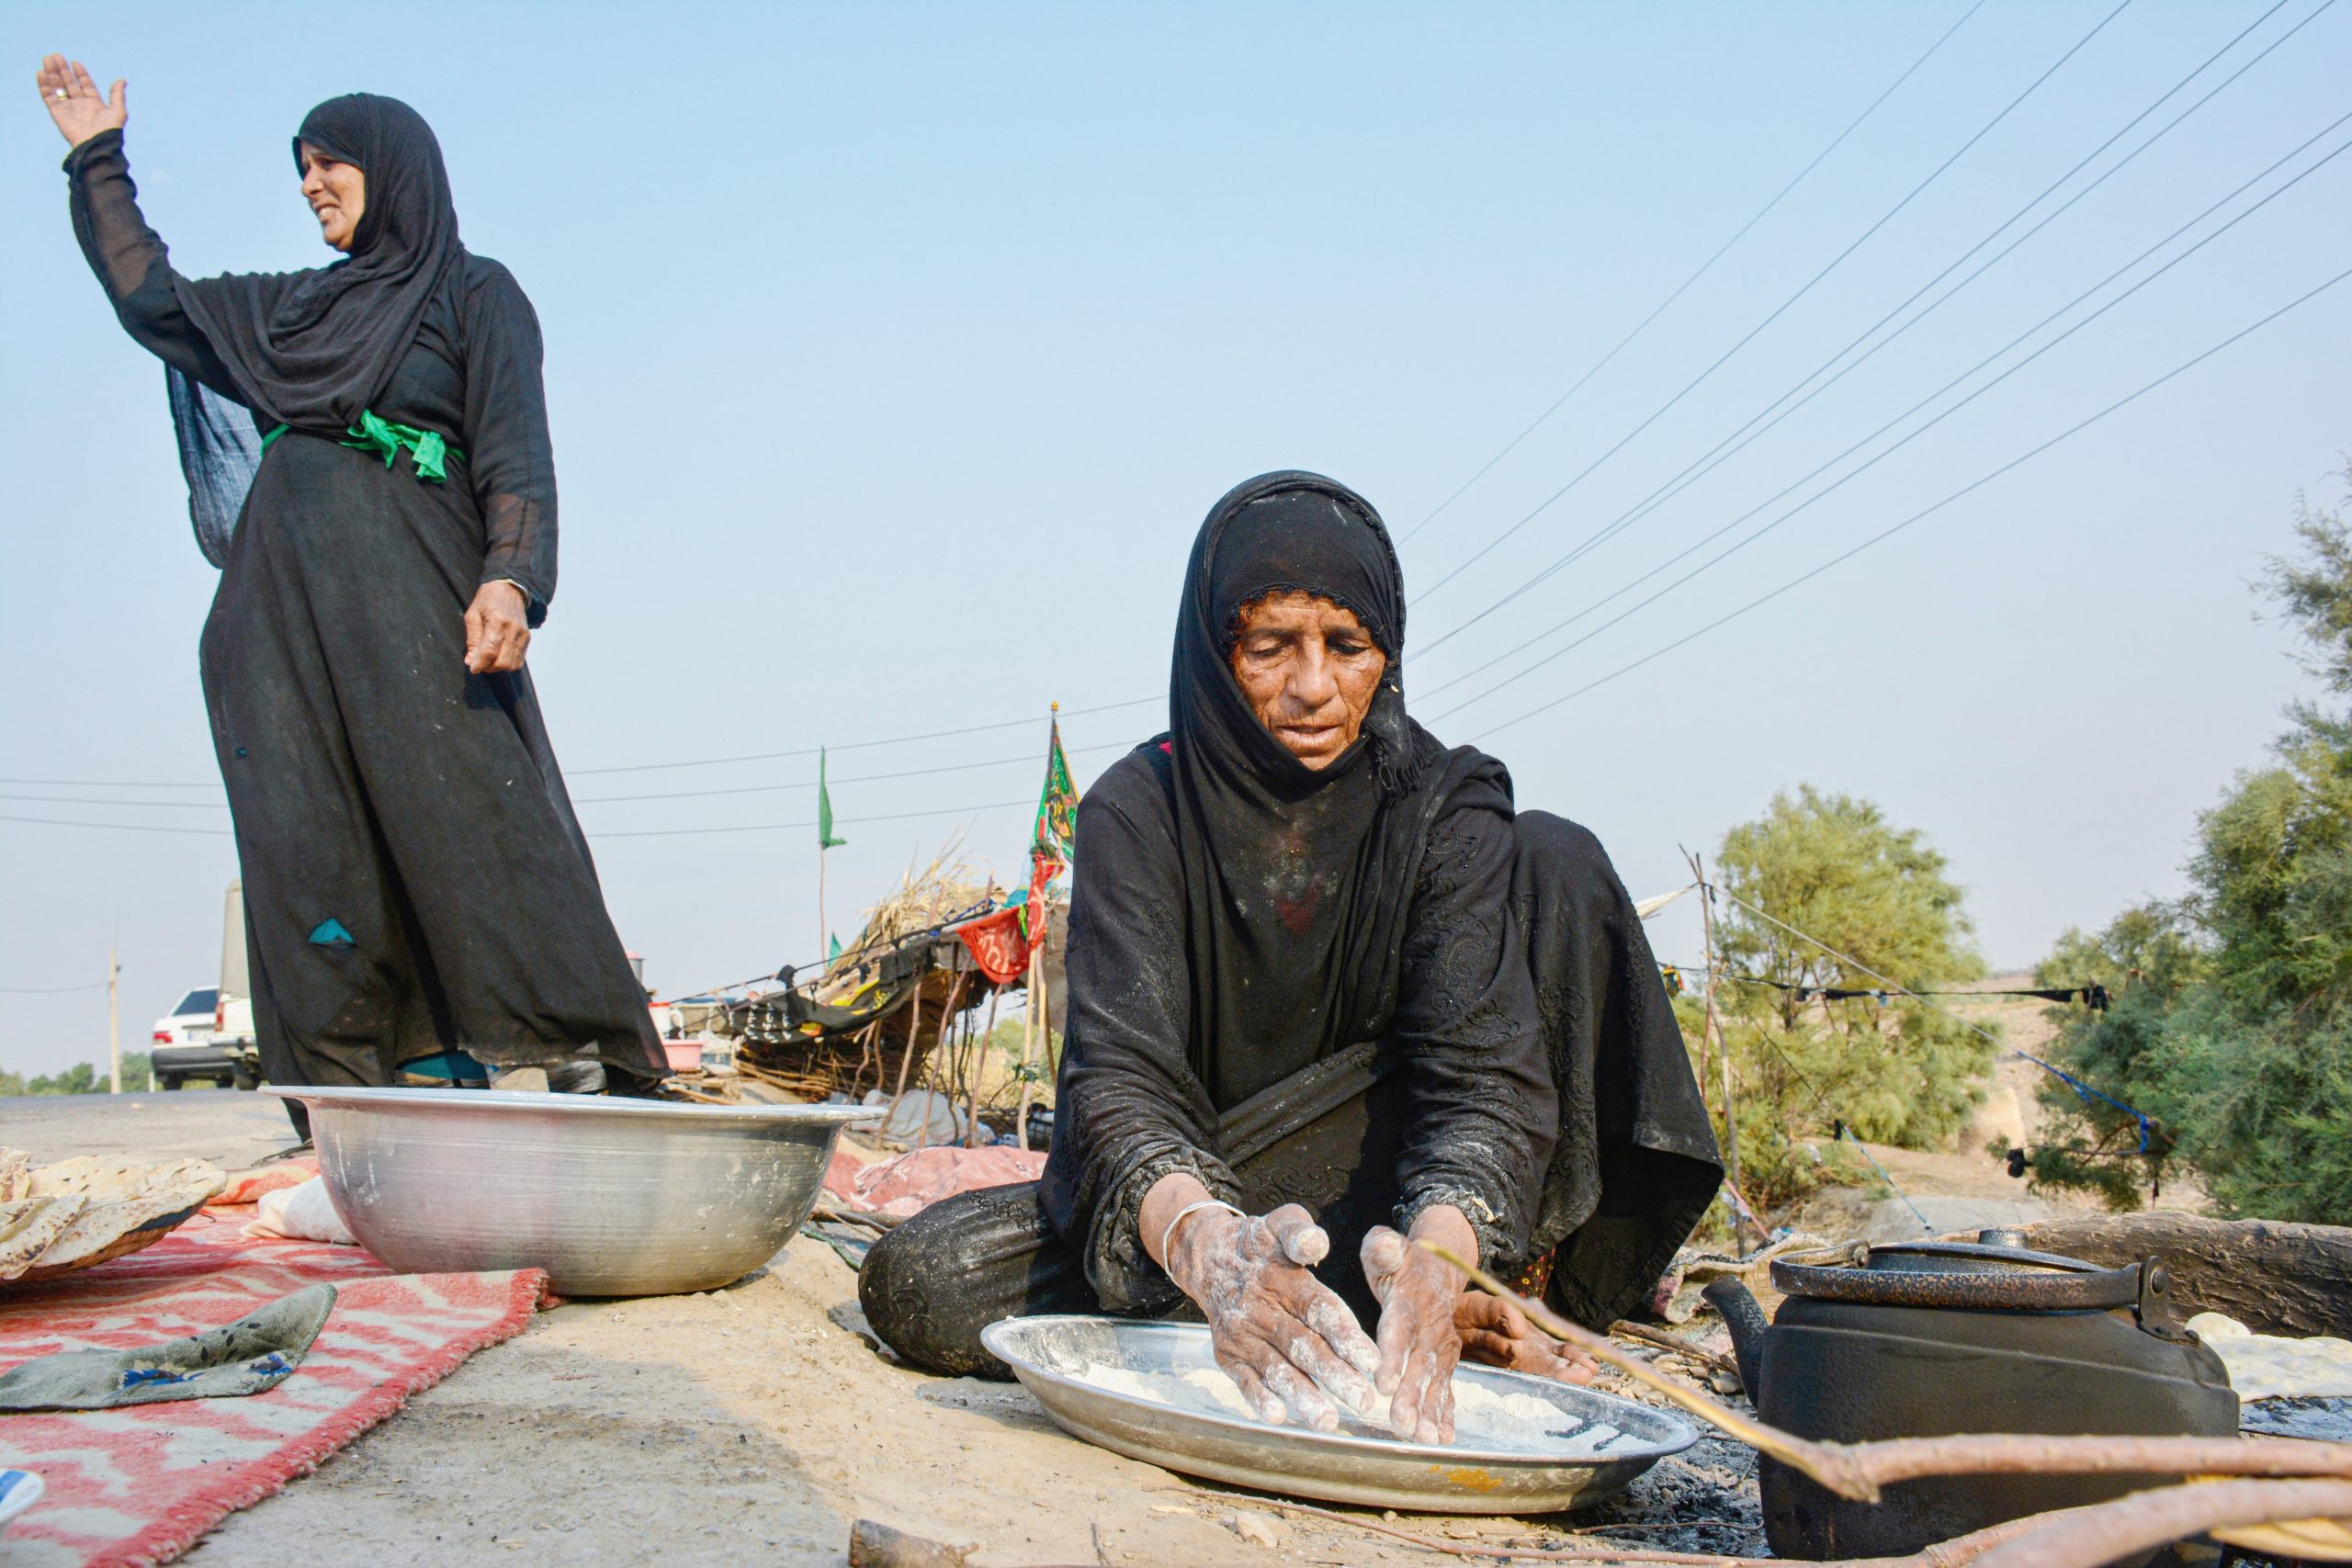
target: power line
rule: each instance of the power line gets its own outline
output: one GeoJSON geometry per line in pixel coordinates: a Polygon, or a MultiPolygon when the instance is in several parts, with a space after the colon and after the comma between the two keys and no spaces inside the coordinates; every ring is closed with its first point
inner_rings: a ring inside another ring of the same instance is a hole
{"type": "Polygon", "coordinates": [[[2335,276],[2173,369],[1999,468],[1811,570],[1707,624],[1578,688],[1481,732],[1480,740],[1521,723],[1611,682],[1729,623],[1910,527],[2153,391],[2352,276],[2352,268],[2335,276]]]}
{"type": "MultiPolygon", "coordinates": [[[[566,770],[568,777],[689,768],[815,756],[821,750],[840,752],[969,735],[1034,725],[1036,715],[1024,718],[862,741],[765,753],[596,768],[566,770]]],[[[1122,709],[1165,699],[1165,694],[1157,693],[1146,696],[1083,708],[1062,710],[1058,716],[1065,719],[1122,709]]]]}
{"type": "Polygon", "coordinates": [[[1553,402],[1414,526],[1398,538],[1399,545],[1410,540],[1514,450],[1636,339],[1803,182],[1982,8],[1986,0],[1976,0],[1968,9],[1778,192],[1645,317],[1553,402]]]}
{"type": "Polygon", "coordinates": [[[1422,600],[1445,586],[1557,502],[1623,447],[1643,433],[1794,305],[1994,130],[2134,1],[2123,0],[1889,210],[1701,373],[1549,497],[1416,597],[1422,600]]]}
{"type": "Polygon", "coordinates": [[[82,992],[106,988],[109,982],[98,981],[82,985],[50,987],[0,987],[0,994],[12,995],[51,995],[82,992]]]}
{"type": "Polygon", "coordinates": [[[0,780],[0,784],[25,786],[68,787],[211,789],[220,787],[218,782],[194,783],[148,781],[104,781],[9,778],[0,780]]]}
{"type": "MultiPolygon", "coordinates": [[[[2097,321],[2351,148],[2346,141],[2091,313],[1982,386],[1770,522],[1596,628],[1438,715],[1441,719],[1493,694],[1587,643],[1781,525],[1928,433],[2097,321]]],[[[1779,491],[1610,594],[1512,648],[1431,689],[1430,694],[1444,690],[1536,644],[1657,575],[1828,469],[1948,392],[2104,288],[2352,118],[2348,112],[2071,300],[1891,420],[1779,491]]]]}
{"type": "Polygon", "coordinates": [[[4,822],[107,829],[209,836],[232,836],[230,830],[141,825],[106,822],[88,822],[0,815],[0,822],[4,822]]]}
{"type": "Polygon", "coordinates": [[[2335,4],[2325,0],[2197,100],[1951,288],[1818,385],[1811,384],[2057,190],[2098,156],[2211,67],[2288,2],[2278,1],[1996,228],[1814,370],[1660,486],[1526,581],[1421,648],[1423,657],[1530,592],[1703,479],[1882,352],[2120,172],[2335,4]]]}
{"type": "Polygon", "coordinates": [[[72,804],[91,807],[227,810],[226,802],[165,801],[148,802],[136,801],[89,800],[82,797],[14,794],[0,792],[0,799],[53,804],[72,804]]]}
{"type": "MultiPolygon", "coordinates": [[[[587,832],[592,840],[623,837],[683,836],[812,829],[818,824],[814,820],[783,823],[745,824],[701,828],[587,832]]],[[[1035,807],[1034,796],[1021,799],[898,813],[835,818],[836,825],[846,826],[965,814],[1019,807],[1035,807]]],[[[228,829],[188,829],[108,822],[85,822],[0,815],[0,821],[106,829],[232,837],[228,829]]]]}
{"type": "MultiPolygon", "coordinates": [[[[585,797],[573,802],[577,805],[604,804],[708,797],[817,788],[819,781],[812,779],[789,783],[706,790],[655,793],[624,796],[585,797]]],[[[859,783],[888,781],[1022,763],[1038,763],[1042,759],[1034,751],[1012,757],[876,774],[845,776],[827,780],[829,787],[859,783]]],[[[1104,750],[1132,749],[1138,740],[1123,741],[1065,749],[1065,755],[1082,755],[1104,750]]]]}
{"type": "MultiPolygon", "coordinates": [[[[823,750],[839,753],[1024,727],[1035,723],[1033,717],[776,752],[594,768],[563,769],[566,778],[617,773],[711,766],[813,756],[823,750]]],[[[0,778],[0,784],[58,787],[219,789],[219,783],[20,778],[0,778]]],[[[1083,708],[1059,710],[1057,717],[1064,719],[1110,712],[1165,700],[1164,692],[1083,708]]],[[[910,776],[919,772],[954,771],[942,769],[864,776],[865,781],[910,776]]],[[[72,802],[93,805],[165,804],[169,803],[72,802]]],[[[812,780],[808,786],[790,784],[756,787],[773,789],[813,786],[812,780]]],[[[998,765],[992,761],[956,765],[967,768],[998,765]]],[[[1070,750],[1073,753],[1107,748],[1098,746],[1070,750]]],[[[651,795],[597,799],[668,798],[651,795]]],[[[727,795],[742,791],[683,792],[727,795]]],[[[857,779],[839,779],[832,783],[862,782],[857,779]]]]}
{"type": "MultiPolygon", "coordinates": [[[[690,836],[738,832],[805,829],[818,826],[814,818],[798,822],[736,825],[702,828],[594,832],[587,835],[592,839],[652,836],[690,836]]],[[[1020,807],[1034,807],[1036,803],[1034,796],[1015,800],[856,818],[835,818],[836,825],[844,826],[963,814],[1020,807]]]]}

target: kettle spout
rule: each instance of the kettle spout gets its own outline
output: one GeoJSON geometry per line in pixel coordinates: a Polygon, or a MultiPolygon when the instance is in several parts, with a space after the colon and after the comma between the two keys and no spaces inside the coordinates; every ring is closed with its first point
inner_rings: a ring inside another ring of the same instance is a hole
{"type": "Polygon", "coordinates": [[[1760,1368],[1761,1355],[1770,1323],[1750,1291],[1735,1276],[1725,1276],[1711,1282],[1702,1290],[1702,1296],[1723,1316],[1729,1329],[1741,1381],[1751,1402],[1761,1402],[1760,1368]]]}

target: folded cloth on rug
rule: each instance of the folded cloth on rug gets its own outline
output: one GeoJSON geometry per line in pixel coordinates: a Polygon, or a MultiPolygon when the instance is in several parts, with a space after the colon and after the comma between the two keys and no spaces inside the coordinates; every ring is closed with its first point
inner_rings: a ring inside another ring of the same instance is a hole
{"type": "Polygon", "coordinates": [[[261,1194],[255,1205],[255,1217],[243,1228],[245,1235],[257,1238],[307,1239],[353,1247],[358,1242],[333,1204],[322,1178],[313,1177],[305,1182],[261,1194]]]}
{"type": "Polygon", "coordinates": [[[275,1388],[297,1369],[328,1319],[338,1295],[334,1287],[322,1282],[288,1295],[231,1324],[186,1338],[128,1350],[89,1349],[62,1352],[26,1361],[0,1377],[0,1414],[49,1410],[96,1410],[150,1403],[249,1395],[275,1388]]]}

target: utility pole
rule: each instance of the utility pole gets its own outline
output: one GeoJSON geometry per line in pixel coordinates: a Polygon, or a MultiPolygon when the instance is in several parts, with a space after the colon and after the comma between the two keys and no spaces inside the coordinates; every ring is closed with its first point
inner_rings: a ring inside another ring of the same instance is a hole
{"type": "Polygon", "coordinates": [[[1702,1048],[1711,1045],[1720,1065],[1722,1102],[1724,1120],[1725,1175],[1733,1190],[1739,1190],[1741,1184],[1732,1070],[1727,1043],[1721,1030],[1716,1006],[1718,967],[1714,937],[1714,891],[1706,879],[1701,857],[1686,851],[1687,859],[1702,897],[1702,928],[1707,976],[1704,991],[1704,1019],[1702,1048]]]}
{"type": "Polygon", "coordinates": [[[121,1061],[119,1021],[119,968],[115,949],[110,947],[108,962],[109,977],[107,982],[110,1052],[110,1093],[119,1095],[122,1091],[121,1061]]]}

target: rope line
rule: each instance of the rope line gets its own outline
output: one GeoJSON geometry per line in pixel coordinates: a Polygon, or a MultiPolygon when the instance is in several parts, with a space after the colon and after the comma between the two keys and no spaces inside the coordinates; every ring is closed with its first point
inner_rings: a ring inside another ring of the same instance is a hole
{"type": "Polygon", "coordinates": [[[1994,1044],[1998,1049],[2052,1073],[2074,1087],[2079,1096],[2094,1096],[2137,1119],[2140,1135],[2140,1153],[2146,1154],[2151,1139],[2151,1118],[2143,1112],[2095,1089],[2052,1065],[2014,1047],[1978,1024],[1916,992],[1810,934],[1770,914],[1762,908],[1718,886],[1710,889],[1779,928],[1820,949],[1824,953],[1948,1018],[1994,1044]]]}

